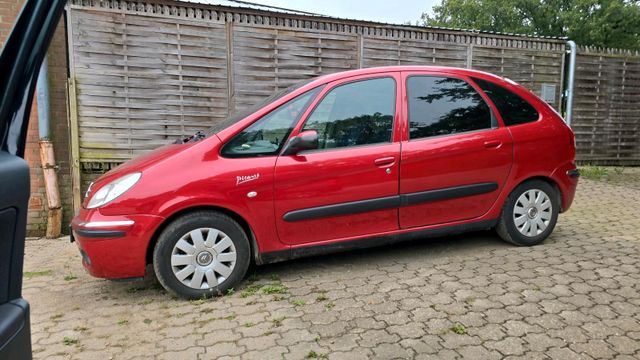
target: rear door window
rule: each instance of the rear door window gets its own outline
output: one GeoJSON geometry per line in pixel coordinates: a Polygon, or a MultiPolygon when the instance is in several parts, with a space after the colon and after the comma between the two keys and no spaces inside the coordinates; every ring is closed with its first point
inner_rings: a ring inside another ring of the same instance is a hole
{"type": "Polygon", "coordinates": [[[476,78],[472,78],[483,91],[484,91],[494,104],[498,110],[506,126],[522,124],[537,121],[539,118],[539,114],[535,108],[525,100],[516,94],[503,87],[492,82],[476,78]]]}
{"type": "Polygon", "coordinates": [[[437,76],[412,76],[407,79],[409,131],[409,139],[417,139],[473,131],[492,128],[492,116],[490,108],[476,89],[462,79],[437,76]]]}

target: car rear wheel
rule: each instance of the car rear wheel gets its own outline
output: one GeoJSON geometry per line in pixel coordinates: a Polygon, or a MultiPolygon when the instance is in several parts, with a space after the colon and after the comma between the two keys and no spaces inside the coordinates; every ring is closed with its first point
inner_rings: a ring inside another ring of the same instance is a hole
{"type": "Polygon", "coordinates": [[[250,257],[250,249],[247,237],[241,226],[233,219],[223,214],[212,211],[199,211],[185,215],[172,222],[161,234],[155,247],[153,257],[154,270],[159,281],[166,290],[182,298],[193,299],[208,297],[222,294],[239,283],[243,278],[248,268],[250,257]]]}
{"type": "Polygon", "coordinates": [[[541,180],[530,180],[519,185],[508,197],[498,224],[496,228],[498,234],[504,240],[519,246],[530,246],[538,244],[545,240],[552,232],[556,224],[560,206],[558,193],[554,187],[548,183],[541,180]]]}

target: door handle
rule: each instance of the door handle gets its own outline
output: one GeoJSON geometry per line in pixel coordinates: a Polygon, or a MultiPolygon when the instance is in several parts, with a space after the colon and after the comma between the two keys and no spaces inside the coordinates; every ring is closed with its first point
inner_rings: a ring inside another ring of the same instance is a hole
{"type": "Polygon", "coordinates": [[[487,148],[497,148],[501,146],[502,144],[503,143],[499,140],[490,140],[484,142],[484,147],[487,148]]]}
{"type": "Polygon", "coordinates": [[[386,157],[382,158],[379,158],[375,160],[374,161],[375,165],[382,167],[387,166],[393,165],[395,162],[395,157],[386,157]]]}

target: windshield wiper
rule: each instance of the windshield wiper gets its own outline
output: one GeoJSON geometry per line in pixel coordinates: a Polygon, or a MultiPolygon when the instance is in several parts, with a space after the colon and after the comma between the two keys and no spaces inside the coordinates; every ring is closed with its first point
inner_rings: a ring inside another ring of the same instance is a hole
{"type": "Polygon", "coordinates": [[[178,139],[173,143],[176,144],[182,144],[190,142],[196,142],[206,138],[207,135],[202,131],[197,131],[195,134],[182,139],[178,139]]]}

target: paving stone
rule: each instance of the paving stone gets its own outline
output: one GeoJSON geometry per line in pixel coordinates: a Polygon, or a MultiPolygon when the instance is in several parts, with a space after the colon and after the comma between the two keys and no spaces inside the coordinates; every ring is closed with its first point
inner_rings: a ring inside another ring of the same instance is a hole
{"type": "Polygon", "coordinates": [[[25,271],[50,271],[47,275],[25,278],[22,291],[31,305],[33,359],[282,359],[303,359],[314,354],[331,359],[409,358],[426,359],[634,359],[640,357],[640,235],[636,214],[640,213],[640,184],[636,178],[632,181],[612,184],[581,179],[572,209],[560,217],[553,235],[542,245],[529,248],[514,247],[501,242],[493,233],[483,232],[402,244],[392,247],[350,252],[258,267],[234,294],[204,301],[189,302],[171,298],[151,279],[136,283],[121,283],[92,278],[82,269],[76,245],[62,239],[27,241],[25,271]],[[266,294],[260,290],[248,296],[241,295],[246,288],[276,283],[287,289],[286,294],[266,294]],[[65,275],[73,275],[78,278],[65,282],[65,275]],[[292,300],[303,300],[305,304],[292,304],[292,300]]]}

